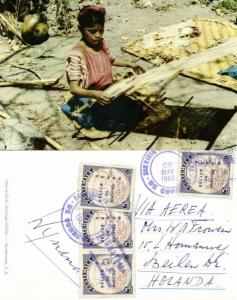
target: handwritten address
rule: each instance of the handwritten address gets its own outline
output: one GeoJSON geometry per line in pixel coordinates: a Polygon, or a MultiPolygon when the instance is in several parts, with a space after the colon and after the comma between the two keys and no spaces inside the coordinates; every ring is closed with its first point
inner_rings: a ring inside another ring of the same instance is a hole
{"type": "Polygon", "coordinates": [[[138,271],[142,277],[140,289],[159,289],[170,288],[203,289],[224,290],[228,274],[229,262],[229,257],[231,249],[231,237],[232,229],[227,215],[223,215],[223,218],[215,218],[215,213],[213,213],[213,203],[203,201],[187,203],[175,200],[161,201],[151,200],[140,195],[137,203],[136,212],[136,224],[138,235],[137,243],[138,249],[138,256],[142,258],[138,261],[138,271]]]}

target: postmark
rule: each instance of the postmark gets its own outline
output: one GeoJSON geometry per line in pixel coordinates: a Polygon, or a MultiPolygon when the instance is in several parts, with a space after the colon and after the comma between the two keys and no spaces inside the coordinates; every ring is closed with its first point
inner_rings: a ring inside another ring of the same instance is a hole
{"type": "Polygon", "coordinates": [[[231,166],[233,163],[233,158],[231,154],[223,152],[212,152],[209,151],[205,152],[182,152],[182,162],[180,174],[180,193],[190,193],[201,194],[220,195],[226,196],[230,195],[231,166]]]}
{"type": "Polygon", "coordinates": [[[128,248],[132,248],[133,244],[132,235],[132,215],[130,212],[103,210],[83,209],[83,221],[82,225],[83,237],[83,248],[109,248],[107,247],[114,248],[121,247],[128,248]]]}
{"type": "Polygon", "coordinates": [[[87,165],[82,165],[82,179],[80,187],[81,187],[81,206],[94,207],[99,207],[114,208],[126,210],[132,209],[131,208],[132,177],[134,176],[134,170],[130,168],[110,167],[87,165]]]}
{"type": "Polygon", "coordinates": [[[141,162],[140,169],[140,174],[143,182],[146,187],[153,193],[159,196],[169,196],[173,195],[177,192],[179,188],[178,171],[177,167],[180,163],[182,158],[180,152],[170,151],[147,151],[144,155],[141,162]]]}
{"type": "MultiPolygon", "coordinates": [[[[81,201],[80,192],[76,193],[72,193],[66,200],[61,211],[61,221],[63,228],[65,232],[71,240],[81,245],[88,244],[88,239],[85,239],[85,235],[83,229],[83,224],[95,213],[90,210],[86,210],[84,211],[81,207],[81,201]]],[[[103,223],[103,227],[106,232],[111,228],[111,220],[112,219],[108,218],[111,214],[109,211],[105,209],[103,214],[107,215],[107,218],[104,218],[103,223]]],[[[101,234],[101,227],[95,225],[93,232],[90,229],[90,236],[95,242],[101,234]]],[[[90,226],[93,226],[93,221],[90,226]]]]}
{"type": "Polygon", "coordinates": [[[65,232],[71,240],[77,243],[82,243],[83,239],[83,236],[81,228],[83,220],[82,219],[80,213],[80,194],[78,193],[72,193],[66,200],[63,206],[61,213],[61,221],[63,228],[65,232]]]}
{"type": "Polygon", "coordinates": [[[133,256],[126,254],[92,254],[83,254],[82,282],[83,286],[83,295],[124,295],[129,295],[133,294],[133,273],[132,275],[133,256]]]}

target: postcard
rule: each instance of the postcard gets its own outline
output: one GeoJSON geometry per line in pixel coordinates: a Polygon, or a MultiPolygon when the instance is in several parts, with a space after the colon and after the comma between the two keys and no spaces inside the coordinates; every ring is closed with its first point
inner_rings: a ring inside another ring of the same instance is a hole
{"type": "Polygon", "coordinates": [[[170,151],[100,151],[62,152],[1,152],[0,157],[1,172],[0,185],[0,245],[1,249],[0,264],[0,276],[1,284],[0,299],[9,300],[23,299],[28,300],[59,300],[85,298],[124,299],[128,298],[141,299],[147,298],[164,300],[171,299],[177,300],[200,299],[216,300],[236,299],[235,279],[236,275],[236,167],[235,152],[217,151],[184,152],[170,151]]]}

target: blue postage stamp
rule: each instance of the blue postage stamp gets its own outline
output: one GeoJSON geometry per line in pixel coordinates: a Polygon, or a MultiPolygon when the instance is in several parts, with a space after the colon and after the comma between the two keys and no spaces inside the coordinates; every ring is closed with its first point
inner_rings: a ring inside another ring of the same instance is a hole
{"type": "Polygon", "coordinates": [[[198,194],[221,195],[226,196],[230,195],[231,189],[230,185],[231,177],[231,165],[233,164],[234,160],[230,153],[222,152],[213,152],[210,151],[206,152],[182,152],[182,163],[180,171],[180,193],[193,193],[198,194]]]}
{"type": "Polygon", "coordinates": [[[133,256],[126,254],[83,254],[82,279],[83,288],[82,292],[84,296],[93,295],[129,295],[133,295],[133,283],[132,264],[133,256]]]}
{"type": "Polygon", "coordinates": [[[132,168],[110,167],[106,166],[84,165],[82,167],[82,178],[80,183],[81,197],[81,206],[88,207],[113,208],[125,210],[131,210],[131,202],[132,184],[134,175],[134,171],[132,168]]]}
{"type": "Polygon", "coordinates": [[[83,221],[82,225],[83,239],[83,248],[116,248],[120,247],[127,248],[132,248],[133,244],[132,235],[132,214],[129,212],[109,210],[103,210],[83,209],[83,221]]]}

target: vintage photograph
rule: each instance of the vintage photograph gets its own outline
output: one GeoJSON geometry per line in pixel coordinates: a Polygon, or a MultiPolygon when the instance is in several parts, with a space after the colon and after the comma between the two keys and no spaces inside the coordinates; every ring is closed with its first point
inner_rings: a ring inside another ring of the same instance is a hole
{"type": "Polygon", "coordinates": [[[56,0],[0,0],[0,150],[160,150],[164,149],[183,150],[233,150],[237,143],[237,96],[237,0],[106,0],[100,1],[56,0]]]}

